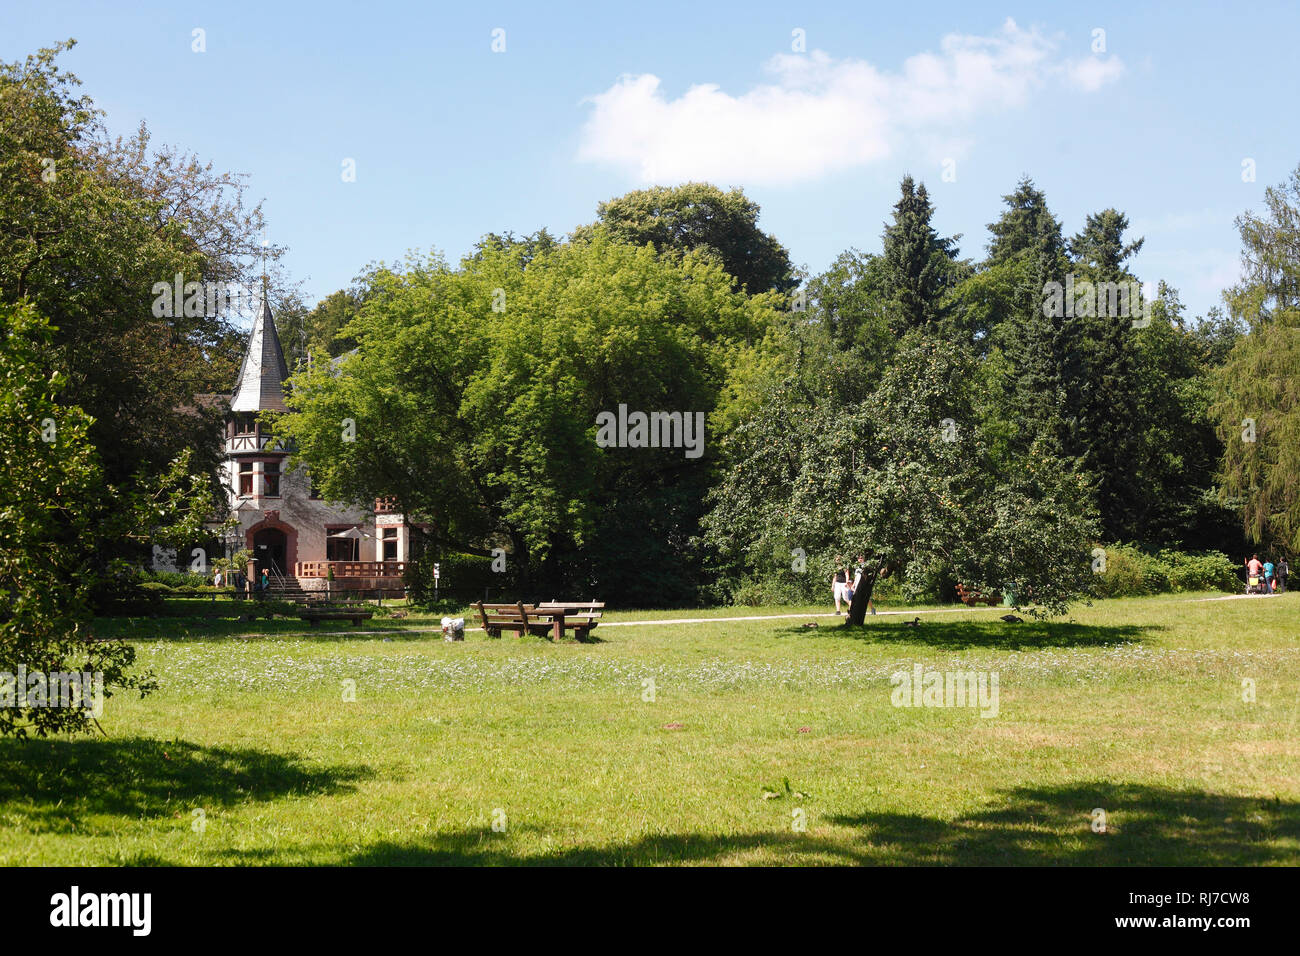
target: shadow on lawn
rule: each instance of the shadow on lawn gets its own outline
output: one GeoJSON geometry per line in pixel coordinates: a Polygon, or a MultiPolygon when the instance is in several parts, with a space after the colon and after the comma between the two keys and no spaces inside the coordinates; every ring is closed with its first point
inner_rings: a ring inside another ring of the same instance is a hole
{"type": "Polygon", "coordinates": [[[872,621],[860,628],[843,625],[814,628],[782,628],[780,633],[808,637],[844,637],[879,643],[902,643],[954,650],[979,648],[1009,650],[1072,647],[1102,647],[1138,642],[1146,633],[1164,629],[1158,626],[1117,625],[1102,626],[1050,621],[1037,622],[1026,619],[1022,624],[1011,624],[1000,621],[928,621],[923,618],[918,626],[912,627],[900,622],[872,621]]]}
{"type": "Polygon", "coordinates": [[[98,622],[93,632],[96,637],[122,639],[141,644],[172,641],[197,642],[229,642],[286,639],[322,642],[336,642],[346,640],[418,640],[441,639],[440,627],[435,623],[377,618],[355,628],[344,622],[320,622],[315,628],[302,621],[279,619],[269,623],[264,620],[237,622],[225,619],[181,618],[150,618],[145,619],[109,619],[109,623],[98,622]]]}
{"type": "Polygon", "coordinates": [[[244,748],[202,747],[182,740],[160,741],[144,738],[116,740],[0,740],[0,812],[13,823],[44,832],[84,832],[86,817],[108,814],[130,820],[176,815],[188,821],[192,808],[211,810],[240,803],[343,791],[372,774],[362,766],[337,766],[321,769],[305,766],[296,755],[244,748]]]}
{"type": "Polygon", "coordinates": [[[917,864],[1072,865],[1189,865],[1194,866],[1300,864],[1300,803],[1148,786],[1096,782],[1048,788],[1020,788],[1006,792],[996,805],[950,822],[904,814],[869,814],[831,818],[832,823],[861,829],[860,840],[880,847],[893,862],[917,864]],[[1106,833],[1091,829],[1097,808],[1105,812],[1106,833]]]}
{"type": "Polygon", "coordinates": [[[1194,866],[1291,864],[1300,863],[1300,804],[1146,786],[1083,783],[1055,788],[1021,788],[1005,792],[994,807],[950,821],[920,815],[881,813],[821,818],[809,807],[809,833],[797,834],[786,831],[727,835],[693,834],[653,835],[625,844],[567,849],[557,853],[518,854],[510,850],[511,837],[486,830],[460,831],[409,844],[377,842],[344,862],[350,865],[640,865],[724,862],[749,851],[766,850],[763,862],[800,863],[943,865],[1189,865],[1194,866]],[[1106,810],[1108,830],[1105,834],[1092,831],[1093,808],[1106,810]],[[833,839],[816,833],[826,823],[853,831],[833,839]]]}

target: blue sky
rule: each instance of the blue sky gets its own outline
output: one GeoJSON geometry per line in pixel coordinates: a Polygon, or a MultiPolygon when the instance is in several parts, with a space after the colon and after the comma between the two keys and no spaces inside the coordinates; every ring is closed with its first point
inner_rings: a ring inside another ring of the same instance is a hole
{"type": "Polygon", "coordinates": [[[928,183],[941,232],[962,234],[962,254],[980,259],[1002,199],[1023,173],[1033,177],[1072,234],[1090,211],[1121,208],[1147,242],[1135,264],[1143,280],[1172,282],[1193,315],[1205,312],[1237,274],[1238,241],[1231,221],[1300,163],[1294,40],[1300,33],[1300,6],[1260,4],[1247,13],[1207,4],[986,5],[975,3],[878,4],[710,3],[599,4],[280,3],[7,3],[0,12],[0,57],[10,61],[64,37],[80,41],[64,62],[106,112],[111,130],[128,132],[145,119],[157,141],[180,146],[226,170],[247,173],[251,197],[264,199],[272,240],[288,247],[287,267],[313,300],[347,284],[366,263],[436,246],[455,261],[486,231],[566,231],[593,218],[597,202],[648,183],[703,179],[742,188],[763,207],[762,223],[814,274],[848,246],[874,252],[904,172],[928,183]],[[193,30],[203,29],[207,51],[193,52],[193,30]],[[341,179],[345,159],[355,160],[356,182],[341,179]],[[492,52],[495,29],[504,29],[505,52],[492,52]],[[1245,160],[1254,162],[1255,181],[1242,181],[1245,160]]]}

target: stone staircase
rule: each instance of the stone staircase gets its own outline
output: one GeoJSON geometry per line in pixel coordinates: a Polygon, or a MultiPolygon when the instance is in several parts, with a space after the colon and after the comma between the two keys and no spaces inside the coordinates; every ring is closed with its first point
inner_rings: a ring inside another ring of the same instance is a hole
{"type": "Polygon", "coordinates": [[[299,604],[307,604],[309,600],[309,593],[302,588],[296,577],[272,575],[270,579],[268,596],[273,599],[287,601],[299,604]]]}

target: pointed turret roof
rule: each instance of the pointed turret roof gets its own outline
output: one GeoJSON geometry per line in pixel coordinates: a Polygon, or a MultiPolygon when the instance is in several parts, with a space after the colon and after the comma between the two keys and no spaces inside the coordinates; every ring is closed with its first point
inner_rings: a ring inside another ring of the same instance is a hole
{"type": "Polygon", "coordinates": [[[231,410],[235,412],[272,411],[287,411],[284,399],[284,383],[289,373],[264,286],[262,298],[262,309],[252,328],[237,384],[231,399],[231,410]]]}

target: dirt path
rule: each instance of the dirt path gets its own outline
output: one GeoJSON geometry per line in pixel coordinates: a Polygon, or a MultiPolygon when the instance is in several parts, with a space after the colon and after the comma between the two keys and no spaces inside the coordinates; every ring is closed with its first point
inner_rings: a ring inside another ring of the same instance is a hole
{"type": "MultiPolygon", "coordinates": [[[[601,621],[600,628],[665,625],[698,624],[731,621],[753,621],[828,618],[842,619],[843,615],[831,612],[815,613],[703,617],[622,621],[601,621]]],[[[876,617],[897,616],[913,616],[990,611],[1008,611],[1002,607],[956,607],[949,608],[893,610],[877,612],[876,617]]],[[[387,630],[351,630],[344,632],[326,632],[332,635],[343,634],[358,636],[384,636],[426,633],[440,633],[440,626],[426,626],[387,630]]],[[[1235,594],[1206,598],[1185,599],[1178,603],[1193,603],[1269,597],[1265,595],[1235,594]]],[[[311,636],[322,632],[314,631],[284,632],[278,636],[311,636]]],[[[467,631],[482,631],[481,627],[470,624],[467,618],[467,631]]],[[[245,637],[253,637],[262,635],[235,635],[245,637]]]]}
{"type": "MultiPolygon", "coordinates": [[[[817,613],[741,616],[722,616],[701,618],[653,619],[634,621],[601,622],[600,627],[637,626],[668,624],[689,624],[710,623],[722,621],[750,621],[817,618],[835,618],[842,619],[843,615],[832,612],[817,613]]],[[[930,614],[987,611],[1001,609],[992,607],[981,607],[977,608],[963,607],[940,609],[913,609],[878,612],[875,616],[913,616],[930,614]]]]}
{"type": "MultiPolygon", "coordinates": [[[[827,618],[843,619],[843,615],[832,612],[738,616],[723,616],[696,618],[654,619],[627,621],[602,621],[599,627],[642,626],[692,624],[738,621],[752,621],[827,618]]],[[[1008,609],[997,607],[953,608],[879,611],[875,617],[896,616],[912,616],[1002,610],[1008,609]]],[[[425,633],[440,633],[440,626],[427,626],[385,630],[354,630],[330,632],[331,636],[338,634],[365,636],[425,633]]],[[[481,627],[470,624],[467,618],[466,631],[482,631],[481,627]]],[[[299,632],[285,632],[285,636],[299,636],[299,632]]],[[[303,631],[302,636],[321,632],[303,631]]]]}

